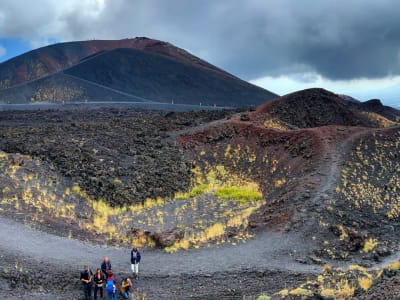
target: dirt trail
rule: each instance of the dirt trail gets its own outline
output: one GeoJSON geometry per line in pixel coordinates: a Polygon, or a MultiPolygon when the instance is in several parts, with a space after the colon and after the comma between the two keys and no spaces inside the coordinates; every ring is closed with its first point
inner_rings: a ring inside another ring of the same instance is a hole
{"type": "MultiPolygon", "coordinates": [[[[317,222],[315,218],[310,218],[310,210],[319,209],[324,206],[328,206],[336,185],[340,179],[341,173],[341,165],[346,161],[345,157],[349,152],[354,141],[358,138],[371,132],[372,128],[361,128],[359,129],[353,128],[354,132],[349,132],[346,137],[337,143],[337,137],[329,136],[325,133],[321,132],[319,128],[313,129],[320,139],[322,143],[324,153],[320,159],[318,167],[303,180],[308,184],[300,185],[296,195],[299,199],[304,197],[303,194],[309,194],[311,197],[307,201],[308,209],[305,209],[297,213],[295,217],[297,220],[307,224],[306,228],[313,228],[317,222]]],[[[339,132],[346,131],[346,128],[337,127],[335,130],[339,132]]],[[[346,267],[342,263],[339,267],[346,267]]]]}
{"type": "MultiPolygon", "coordinates": [[[[310,200],[311,205],[313,204],[320,203],[325,200],[330,198],[326,196],[334,192],[334,190],[341,176],[341,166],[346,160],[346,155],[348,155],[355,141],[362,137],[377,131],[383,130],[385,129],[363,128],[352,133],[337,145],[325,141],[325,153],[319,168],[315,172],[318,176],[314,177],[315,182],[319,182],[319,184],[315,186],[315,194],[310,200]]],[[[366,269],[371,270],[375,270],[383,268],[390,264],[392,262],[400,259],[400,251],[397,251],[378,262],[375,263],[370,267],[366,269]]],[[[335,265],[345,271],[352,262],[344,262],[337,261],[335,265]]]]}
{"type": "MultiPolygon", "coordinates": [[[[145,274],[150,275],[154,274],[161,275],[175,275],[183,273],[196,274],[211,274],[215,272],[238,272],[242,270],[287,270],[305,273],[315,273],[320,271],[320,267],[301,264],[294,261],[288,251],[295,251],[300,252],[305,250],[300,238],[294,235],[283,234],[275,232],[265,232],[246,242],[235,246],[230,245],[214,246],[196,250],[180,251],[174,254],[169,254],[162,250],[146,250],[143,254],[142,269],[145,274]]],[[[129,249],[125,249],[88,244],[81,241],[69,239],[34,230],[14,221],[0,217],[0,238],[1,242],[0,249],[7,252],[31,258],[38,262],[44,261],[67,265],[79,269],[83,263],[87,262],[96,267],[104,256],[110,257],[116,269],[129,272],[129,249]]]]}
{"type": "Polygon", "coordinates": [[[323,161],[317,171],[317,174],[319,174],[318,179],[324,178],[321,180],[322,184],[318,188],[314,198],[312,199],[313,203],[318,198],[325,193],[332,192],[341,176],[340,170],[340,166],[345,160],[344,156],[348,154],[351,149],[351,147],[355,140],[374,131],[374,129],[369,128],[365,128],[358,131],[352,133],[344,140],[340,144],[336,145],[329,145],[329,143],[325,141],[326,145],[326,151],[324,155],[323,161]]]}

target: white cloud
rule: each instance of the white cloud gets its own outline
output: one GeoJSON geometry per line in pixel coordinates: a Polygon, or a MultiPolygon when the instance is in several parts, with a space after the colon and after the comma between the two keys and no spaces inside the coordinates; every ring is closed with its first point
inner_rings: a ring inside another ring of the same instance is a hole
{"type": "Polygon", "coordinates": [[[0,46],[0,57],[4,56],[7,52],[7,49],[1,45],[0,46]]]}
{"type": "Polygon", "coordinates": [[[35,1],[13,0],[11,1],[3,1],[0,10],[0,22],[1,28],[0,37],[18,37],[26,40],[31,44],[32,48],[45,45],[49,41],[56,39],[61,41],[72,40],[86,35],[83,30],[87,28],[81,28],[80,32],[70,33],[70,19],[72,15],[90,25],[94,19],[98,20],[100,15],[104,10],[106,5],[104,0],[70,0],[66,1],[46,0],[35,1]]]}
{"type": "Polygon", "coordinates": [[[300,64],[330,79],[348,79],[360,77],[384,77],[390,74],[400,74],[400,64],[395,64],[400,46],[400,19],[394,8],[397,4],[396,0],[378,1],[374,0],[352,1],[345,0],[325,1],[306,0],[302,1],[288,0],[248,0],[226,1],[205,0],[201,1],[187,0],[164,1],[160,0],[70,0],[66,1],[50,0],[1,0],[0,13],[0,37],[22,38],[30,42],[33,47],[45,45],[48,40],[65,41],[91,39],[115,39],[139,36],[146,36],[167,41],[189,50],[216,65],[245,79],[294,73],[300,64]]]}
{"type": "Polygon", "coordinates": [[[378,1],[374,0],[352,1],[345,0],[325,1],[303,0],[249,0],[225,1],[205,0],[201,1],[187,0],[164,1],[160,0],[70,0],[66,1],[50,0],[1,0],[0,13],[0,38],[8,37],[25,39],[34,48],[58,41],[94,39],[115,39],[145,36],[170,42],[246,80],[260,78],[253,82],[281,94],[309,87],[321,86],[338,93],[344,93],[361,99],[389,97],[393,99],[399,95],[400,55],[400,19],[396,10],[397,0],[378,1]],[[353,79],[361,77],[383,79],[353,79]]]}
{"type": "Polygon", "coordinates": [[[339,94],[346,94],[362,101],[368,100],[374,98],[378,98],[382,100],[382,102],[387,104],[396,106],[400,103],[396,99],[400,99],[400,76],[395,76],[376,79],[367,79],[363,78],[350,80],[330,80],[316,73],[306,73],[302,74],[293,74],[276,77],[272,77],[268,76],[250,81],[254,84],[270,90],[281,95],[282,95],[304,89],[317,87],[326,89],[339,94]],[[307,78],[309,80],[300,80],[303,78],[307,78]]]}

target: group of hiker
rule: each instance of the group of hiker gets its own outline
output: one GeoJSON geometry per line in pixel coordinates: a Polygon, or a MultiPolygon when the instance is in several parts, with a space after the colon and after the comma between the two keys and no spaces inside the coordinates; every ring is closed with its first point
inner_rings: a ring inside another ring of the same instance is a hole
{"type": "MultiPolygon", "coordinates": [[[[94,274],[88,265],[84,265],[84,269],[80,275],[80,280],[82,284],[84,296],[84,300],[91,300],[92,292],[93,291],[94,300],[98,300],[98,296],[103,300],[106,292],[108,300],[117,300],[118,290],[123,299],[128,299],[133,285],[130,277],[124,277],[119,286],[115,278],[110,259],[106,257],[102,261],[100,268],[97,268],[94,274]]],[[[131,251],[131,264],[132,276],[137,279],[139,275],[139,265],[141,258],[141,254],[135,246],[131,251]]]]}

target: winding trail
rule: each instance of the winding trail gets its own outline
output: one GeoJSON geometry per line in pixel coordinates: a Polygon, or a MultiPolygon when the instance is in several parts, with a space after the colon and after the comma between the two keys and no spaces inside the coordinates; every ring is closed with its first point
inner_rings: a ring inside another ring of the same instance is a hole
{"type": "MultiPolygon", "coordinates": [[[[334,193],[334,190],[341,177],[341,169],[340,164],[343,164],[346,160],[345,155],[349,154],[352,146],[356,140],[374,132],[385,130],[384,128],[360,128],[360,130],[353,132],[338,144],[330,143],[325,141],[326,150],[319,167],[315,172],[318,176],[317,181],[320,180],[318,185],[314,188],[316,189],[315,193],[310,200],[310,205],[316,204],[327,199],[327,195],[334,193]]],[[[400,260],[400,251],[397,251],[388,256],[384,257],[380,262],[376,262],[366,270],[370,271],[384,268],[394,261],[400,260]]],[[[338,261],[332,265],[342,268],[343,270],[347,270],[349,265],[355,262],[341,261],[343,262],[338,261]]]]}
{"type": "MultiPolygon", "coordinates": [[[[169,254],[162,250],[146,250],[143,254],[141,268],[146,275],[158,275],[199,274],[211,274],[217,272],[238,272],[244,270],[280,270],[315,274],[319,272],[322,267],[297,263],[290,255],[288,251],[302,252],[305,246],[300,237],[290,234],[282,234],[278,232],[265,232],[257,235],[252,239],[244,243],[234,246],[230,245],[212,246],[208,248],[196,249],[169,254]]],[[[94,245],[77,240],[69,239],[34,230],[14,221],[0,217],[0,237],[1,243],[0,247],[3,251],[28,257],[38,262],[48,261],[73,267],[70,262],[76,262],[77,270],[86,262],[94,266],[98,266],[103,256],[109,256],[114,266],[119,270],[129,272],[130,249],[94,245]]]]}
{"type": "Polygon", "coordinates": [[[351,134],[337,145],[329,145],[329,143],[325,141],[325,151],[323,159],[322,157],[323,162],[320,163],[320,166],[315,173],[319,174],[319,178],[323,178],[320,183],[314,196],[311,200],[314,204],[323,194],[333,192],[335,186],[340,178],[341,174],[340,169],[340,164],[346,160],[344,155],[348,154],[351,149],[351,147],[355,140],[372,132],[375,129],[368,128],[364,128],[351,134]]]}

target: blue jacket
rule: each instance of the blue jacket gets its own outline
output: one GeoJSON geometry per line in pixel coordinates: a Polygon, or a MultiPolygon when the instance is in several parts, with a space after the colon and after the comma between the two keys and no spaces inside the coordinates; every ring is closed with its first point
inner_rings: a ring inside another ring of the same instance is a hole
{"type": "Polygon", "coordinates": [[[136,251],[136,256],[135,258],[134,253],[135,252],[131,251],[131,264],[135,264],[140,262],[141,258],[140,252],[138,251],[136,251]]]}

